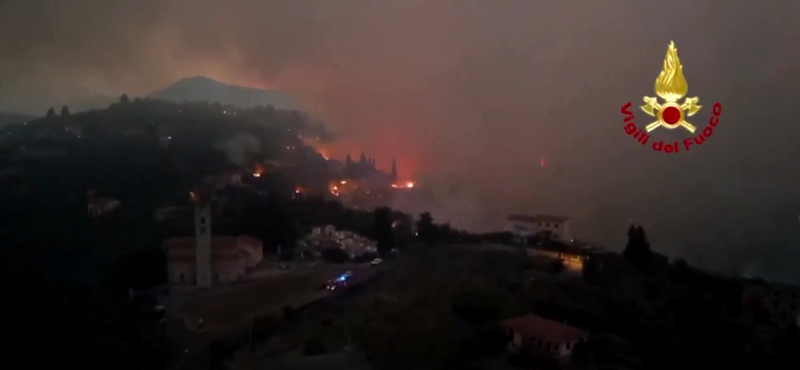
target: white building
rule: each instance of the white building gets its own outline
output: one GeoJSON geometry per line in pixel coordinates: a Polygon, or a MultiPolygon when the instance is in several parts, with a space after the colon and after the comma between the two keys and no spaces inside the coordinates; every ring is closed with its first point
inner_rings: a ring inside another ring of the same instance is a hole
{"type": "Polygon", "coordinates": [[[324,227],[316,227],[312,228],[311,236],[314,238],[331,238],[335,236],[336,231],[335,227],[331,225],[328,225],[324,227]]]}
{"type": "Polygon", "coordinates": [[[523,242],[527,238],[535,235],[540,232],[547,231],[551,232],[554,240],[569,242],[571,239],[569,218],[562,216],[541,215],[531,216],[512,214],[507,219],[509,223],[508,230],[515,234],[519,242],[523,242]]]}
{"type": "Polygon", "coordinates": [[[337,247],[342,249],[349,255],[351,259],[366,254],[377,253],[377,247],[375,242],[360,235],[346,230],[337,230],[331,224],[324,227],[313,227],[311,233],[306,237],[307,245],[325,249],[323,248],[337,247]]]}

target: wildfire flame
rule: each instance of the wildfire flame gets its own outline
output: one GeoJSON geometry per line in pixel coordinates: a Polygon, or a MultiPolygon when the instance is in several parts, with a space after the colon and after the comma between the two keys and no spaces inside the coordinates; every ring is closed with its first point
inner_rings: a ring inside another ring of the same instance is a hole
{"type": "Polygon", "coordinates": [[[671,41],[664,61],[664,66],[655,83],[655,91],[658,96],[668,102],[674,102],[686,95],[688,91],[688,84],[683,74],[682,66],[679,58],[677,49],[673,41],[671,41]]]}
{"type": "Polygon", "coordinates": [[[260,165],[256,165],[255,168],[253,172],[253,177],[259,178],[257,177],[259,177],[266,172],[266,168],[262,165],[258,164],[260,165]]]}
{"type": "Polygon", "coordinates": [[[404,183],[398,184],[391,184],[392,188],[405,188],[407,189],[414,188],[415,184],[414,182],[409,181],[404,183]]]}

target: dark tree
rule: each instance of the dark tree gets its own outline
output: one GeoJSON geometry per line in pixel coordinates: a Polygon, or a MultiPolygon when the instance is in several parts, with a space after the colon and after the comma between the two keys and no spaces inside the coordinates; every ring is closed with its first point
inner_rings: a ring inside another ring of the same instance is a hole
{"type": "Polygon", "coordinates": [[[420,218],[417,222],[417,234],[418,238],[429,243],[434,243],[437,237],[438,232],[437,227],[433,222],[433,216],[428,212],[420,214],[420,218]]]}
{"type": "Polygon", "coordinates": [[[631,224],[627,232],[627,236],[628,240],[625,248],[623,254],[626,259],[633,262],[636,258],[639,247],[637,237],[637,230],[636,225],[631,224]]]}
{"type": "Polygon", "coordinates": [[[49,120],[55,119],[56,115],[54,108],[53,109],[52,107],[47,110],[46,117],[49,120]]]}
{"type": "Polygon", "coordinates": [[[354,165],[351,157],[349,153],[346,156],[344,168],[344,172],[346,176],[351,177],[352,177],[353,173],[354,165]]]}
{"type": "Polygon", "coordinates": [[[449,223],[448,223],[438,226],[437,231],[438,236],[442,238],[442,239],[450,242],[454,241],[454,237],[457,232],[457,230],[454,231],[451,227],[449,223]]]}
{"type": "Polygon", "coordinates": [[[375,208],[374,214],[375,230],[378,252],[382,255],[384,255],[391,250],[394,240],[392,225],[392,209],[386,207],[375,208]]]}
{"type": "Polygon", "coordinates": [[[287,211],[282,201],[275,193],[271,193],[269,196],[265,197],[254,195],[247,201],[241,216],[242,231],[263,241],[265,248],[271,248],[280,245],[291,245],[301,234],[299,227],[294,219],[287,211]]]}
{"type": "Polygon", "coordinates": [[[450,303],[452,311],[461,319],[472,324],[484,324],[497,319],[500,311],[498,303],[499,297],[488,293],[470,292],[460,292],[455,294],[450,303]]]}
{"type": "Polygon", "coordinates": [[[349,257],[345,251],[340,248],[336,247],[326,248],[320,251],[320,256],[326,261],[333,263],[343,263],[348,261],[349,257]]]}
{"type": "Polygon", "coordinates": [[[66,118],[70,116],[70,112],[67,106],[65,105],[66,106],[62,106],[61,110],[61,114],[60,115],[62,118],[66,118]]]}
{"type": "Polygon", "coordinates": [[[640,225],[631,225],[628,231],[628,241],[625,249],[623,253],[626,259],[628,259],[632,264],[638,268],[643,268],[647,266],[651,260],[652,256],[652,252],[644,230],[640,225]]]}
{"type": "Polygon", "coordinates": [[[129,96],[128,98],[127,94],[122,94],[120,98],[119,103],[123,105],[126,105],[130,103],[129,96]]]}

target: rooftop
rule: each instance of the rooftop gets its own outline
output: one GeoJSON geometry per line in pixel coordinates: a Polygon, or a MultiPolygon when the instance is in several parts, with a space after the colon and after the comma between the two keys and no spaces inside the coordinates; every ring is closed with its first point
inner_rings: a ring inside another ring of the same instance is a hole
{"type": "Polygon", "coordinates": [[[553,343],[561,343],[574,342],[587,337],[589,333],[582,330],[556,321],[550,320],[531,314],[506,320],[499,324],[503,327],[508,328],[523,335],[532,337],[553,343]]]}
{"type": "MultiPolygon", "coordinates": [[[[235,250],[239,248],[240,244],[255,246],[259,246],[262,242],[257,239],[250,236],[243,235],[241,236],[211,236],[211,246],[214,252],[230,250],[235,250]]],[[[196,247],[196,241],[195,237],[175,237],[164,240],[161,244],[168,250],[194,250],[196,247]]]]}

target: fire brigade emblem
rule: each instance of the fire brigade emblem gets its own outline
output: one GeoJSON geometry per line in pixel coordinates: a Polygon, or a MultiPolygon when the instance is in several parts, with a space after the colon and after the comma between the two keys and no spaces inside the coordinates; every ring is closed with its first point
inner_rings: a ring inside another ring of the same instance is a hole
{"type": "Polygon", "coordinates": [[[694,116],[703,106],[698,105],[699,97],[686,97],[681,104],[679,100],[688,93],[688,84],[683,74],[683,67],[679,59],[677,49],[673,41],[670,41],[663,68],[655,82],[655,94],[665,102],[659,103],[658,98],[645,96],[643,99],[646,104],[640,107],[647,114],[658,120],[646,126],[646,131],[651,132],[660,126],[672,130],[681,126],[693,134],[696,130],[695,126],[688,122],[684,118],[694,116]]]}

